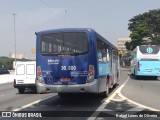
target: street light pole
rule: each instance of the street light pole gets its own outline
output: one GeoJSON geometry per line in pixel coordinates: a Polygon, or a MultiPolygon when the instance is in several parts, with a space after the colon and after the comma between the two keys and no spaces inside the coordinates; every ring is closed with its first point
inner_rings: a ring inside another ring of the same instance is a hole
{"type": "Polygon", "coordinates": [[[66,21],[67,13],[68,9],[65,9],[65,27],[67,27],[67,19],[66,21]]]}
{"type": "Polygon", "coordinates": [[[15,49],[14,47],[15,53],[15,67],[16,65],[16,34],[15,23],[15,19],[16,13],[4,12],[0,12],[0,13],[4,14],[8,14],[13,15],[14,21],[14,43],[15,49]]]}
{"type": "Polygon", "coordinates": [[[16,44],[16,20],[15,22],[16,17],[16,13],[4,12],[0,12],[0,13],[4,14],[8,14],[13,15],[14,27],[14,45],[15,49],[14,47],[15,57],[15,64],[14,64],[16,67],[16,60],[17,62],[16,57],[17,55],[16,50],[17,52],[16,47],[17,49],[16,44]]]}
{"type": "Polygon", "coordinates": [[[15,15],[17,14],[14,13],[12,14],[14,18],[14,39],[15,51],[15,67],[16,65],[16,35],[15,22],[15,15]]]}

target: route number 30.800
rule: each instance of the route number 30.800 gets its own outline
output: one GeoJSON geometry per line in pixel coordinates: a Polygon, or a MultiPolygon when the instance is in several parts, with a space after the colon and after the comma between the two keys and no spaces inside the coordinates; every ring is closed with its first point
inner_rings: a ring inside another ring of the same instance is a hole
{"type": "Polygon", "coordinates": [[[61,70],[76,70],[76,66],[61,66],[61,70]]]}

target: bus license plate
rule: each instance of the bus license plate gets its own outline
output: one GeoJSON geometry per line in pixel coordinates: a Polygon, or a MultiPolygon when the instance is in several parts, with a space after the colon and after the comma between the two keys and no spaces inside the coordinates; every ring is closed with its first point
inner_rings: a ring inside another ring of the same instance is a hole
{"type": "Polygon", "coordinates": [[[60,78],[60,81],[63,82],[69,82],[70,80],[70,78],[60,78]]]}

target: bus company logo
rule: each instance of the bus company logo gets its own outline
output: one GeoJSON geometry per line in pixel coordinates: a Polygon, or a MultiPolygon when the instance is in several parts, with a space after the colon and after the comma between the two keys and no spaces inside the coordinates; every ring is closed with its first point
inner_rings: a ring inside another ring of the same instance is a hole
{"type": "Polygon", "coordinates": [[[53,78],[52,77],[48,77],[47,79],[47,83],[52,84],[53,82],[53,78]]]}
{"type": "Polygon", "coordinates": [[[2,112],[2,117],[12,117],[11,114],[11,112],[2,112]]]}
{"type": "Polygon", "coordinates": [[[153,51],[154,50],[150,47],[146,49],[147,54],[148,53],[152,53],[153,51]]]}
{"type": "Polygon", "coordinates": [[[48,65],[53,64],[59,64],[59,60],[58,59],[54,60],[50,59],[48,61],[48,65]]]}

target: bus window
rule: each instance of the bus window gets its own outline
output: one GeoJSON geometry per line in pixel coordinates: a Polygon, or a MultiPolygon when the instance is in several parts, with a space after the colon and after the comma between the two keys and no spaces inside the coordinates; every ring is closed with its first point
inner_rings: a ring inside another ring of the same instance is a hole
{"type": "Polygon", "coordinates": [[[107,47],[107,61],[108,63],[110,58],[109,55],[109,51],[107,47]]]}
{"type": "Polygon", "coordinates": [[[53,44],[49,43],[49,51],[51,54],[52,50],[52,45],[53,44]]]}
{"type": "Polygon", "coordinates": [[[46,42],[42,41],[42,52],[45,52],[45,43],[46,42]]]}
{"type": "Polygon", "coordinates": [[[102,52],[100,51],[98,51],[98,61],[101,62],[102,62],[102,52]]]}
{"type": "Polygon", "coordinates": [[[54,33],[42,35],[41,42],[42,40],[41,45],[42,45],[41,48],[41,52],[42,56],[43,54],[47,55],[45,54],[52,55],[57,55],[66,54],[71,55],[76,53],[77,54],[83,54],[88,52],[88,42],[86,33],[82,32],[69,33],[67,32],[65,33],[54,33]]]}
{"type": "Polygon", "coordinates": [[[97,42],[98,54],[98,58],[99,62],[107,62],[107,48],[108,46],[97,38],[97,42]],[[102,58],[99,57],[100,55],[101,57],[102,58]]]}

